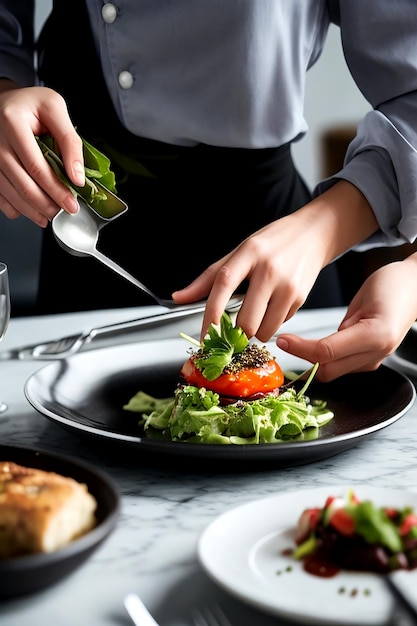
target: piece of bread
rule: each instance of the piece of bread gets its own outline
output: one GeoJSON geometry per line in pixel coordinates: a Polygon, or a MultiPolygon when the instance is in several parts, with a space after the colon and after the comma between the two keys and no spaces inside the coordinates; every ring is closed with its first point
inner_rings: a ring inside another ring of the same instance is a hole
{"type": "Polygon", "coordinates": [[[90,494],[86,485],[68,477],[52,472],[22,466],[12,462],[0,462],[0,558],[7,558],[26,554],[55,551],[91,529],[96,523],[95,514],[97,503],[94,497],[90,494]]]}

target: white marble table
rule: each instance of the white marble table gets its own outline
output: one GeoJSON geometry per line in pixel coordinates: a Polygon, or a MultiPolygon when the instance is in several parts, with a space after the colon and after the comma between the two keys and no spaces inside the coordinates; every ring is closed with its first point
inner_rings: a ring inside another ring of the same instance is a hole
{"type": "MultiPolygon", "coordinates": [[[[194,472],[191,461],[189,471],[175,471],[175,466],[157,469],[138,462],[133,464],[105,457],[92,441],[83,439],[53,423],[34,410],[25,398],[23,389],[26,379],[39,368],[46,366],[45,361],[0,361],[0,396],[9,406],[8,411],[0,416],[1,443],[39,447],[61,452],[91,463],[112,476],[122,495],[121,517],[115,531],[90,559],[71,575],[50,588],[37,594],[0,603],[0,626],[43,626],[47,625],[129,626],[130,622],[123,606],[123,598],[130,591],[138,593],[162,626],[192,626],[191,613],[194,606],[219,600],[234,626],[262,626],[283,625],[283,621],[264,614],[230,597],[209,580],[198,563],[196,549],[198,538],[208,523],[221,513],[239,504],[285,490],[351,483],[417,490],[417,406],[412,407],[401,419],[345,452],[322,461],[285,469],[268,469],[260,471],[255,467],[239,472],[194,472]]],[[[13,319],[0,350],[62,336],[103,324],[125,320],[160,310],[157,306],[144,309],[129,309],[71,314],[47,317],[13,319]]],[[[343,309],[300,312],[285,325],[288,330],[321,334],[336,327],[342,316],[343,309]]],[[[198,334],[200,317],[192,322],[171,324],[165,329],[158,328],[143,334],[142,341],[178,335],[179,330],[198,334]]],[[[285,355],[280,361],[287,368],[285,355]]]]}

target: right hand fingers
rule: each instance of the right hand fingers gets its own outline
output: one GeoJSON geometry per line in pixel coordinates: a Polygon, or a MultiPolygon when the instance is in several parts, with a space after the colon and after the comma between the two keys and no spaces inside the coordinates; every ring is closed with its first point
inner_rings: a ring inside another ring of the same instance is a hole
{"type": "Polygon", "coordinates": [[[242,305],[235,320],[249,337],[257,337],[260,341],[267,342],[285,320],[291,318],[305,300],[321,268],[320,257],[313,246],[310,253],[306,253],[305,237],[296,237],[298,230],[292,226],[293,217],[289,216],[275,221],[251,236],[227,256],[208,269],[212,273],[211,282],[206,279],[210,291],[203,320],[203,331],[207,329],[211,321],[216,321],[224,308],[228,300],[244,279],[248,280],[248,288],[242,305]]]}

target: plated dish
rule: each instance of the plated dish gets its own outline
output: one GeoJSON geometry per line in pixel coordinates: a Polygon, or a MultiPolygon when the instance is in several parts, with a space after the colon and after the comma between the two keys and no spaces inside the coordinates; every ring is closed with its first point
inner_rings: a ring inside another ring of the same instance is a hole
{"type": "MultiPolygon", "coordinates": [[[[122,410],[123,405],[140,389],[156,397],[172,396],[178,380],[179,371],[187,356],[187,345],[183,338],[124,345],[79,354],[50,364],[39,370],[29,378],[25,386],[26,397],[35,409],[52,421],[80,435],[110,443],[113,451],[118,445],[131,449],[138,459],[167,455],[187,460],[191,457],[198,463],[215,459],[219,462],[245,465],[249,461],[273,463],[277,466],[299,465],[339,453],[396,421],[411,407],[415,399],[415,388],[407,377],[385,366],[381,366],[376,372],[349,375],[326,385],[313,381],[309,389],[309,395],[328,402],[328,406],[335,414],[335,419],[320,429],[315,439],[242,446],[182,443],[144,436],[138,426],[138,415],[122,410]]],[[[294,369],[294,362],[282,360],[283,369],[294,369]]],[[[267,345],[273,355],[277,351],[275,344],[267,345]]]]}
{"type": "MultiPolygon", "coordinates": [[[[387,623],[393,606],[393,601],[381,577],[370,573],[342,571],[332,578],[323,578],[312,575],[304,571],[302,562],[296,560],[285,550],[293,548],[297,521],[304,508],[320,506],[329,494],[345,494],[350,486],[332,486],[281,493],[269,497],[249,502],[224,513],[213,521],[201,535],[198,546],[198,558],[205,572],[222,588],[242,601],[274,615],[306,625],[362,625],[375,626],[387,623]]],[[[417,494],[391,489],[354,485],[355,493],[363,500],[369,499],[379,506],[417,506],[417,494]]],[[[408,575],[417,585],[417,571],[409,571],[408,575]]]]}
{"type": "Polygon", "coordinates": [[[20,465],[58,473],[86,484],[90,492],[97,499],[97,523],[94,528],[81,537],[73,541],[65,547],[49,553],[40,553],[10,558],[0,559],[0,601],[35,592],[54,584],[71,573],[85,561],[109,535],[115,527],[119,515],[120,503],[118,492],[110,479],[94,468],[69,457],[63,456],[40,449],[7,445],[0,445],[0,460],[14,462],[20,465]]]}

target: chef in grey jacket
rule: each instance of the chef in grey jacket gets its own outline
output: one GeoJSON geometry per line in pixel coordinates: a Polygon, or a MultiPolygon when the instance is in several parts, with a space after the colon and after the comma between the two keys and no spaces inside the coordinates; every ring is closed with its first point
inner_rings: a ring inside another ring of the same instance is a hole
{"type": "MultiPolygon", "coordinates": [[[[228,297],[238,288],[248,291],[238,319],[249,335],[267,340],[300,306],[326,306],[343,304],[338,284],[337,259],[348,250],[413,242],[417,234],[417,126],[417,13],[414,0],[339,0],[228,0],[175,0],[171,2],[123,1],[108,4],[98,0],[57,1],[37,43],[38,74],[34,68],[33,2],[4,0],[0,4],[0,208],[10,219],[22,214],[45,228],[39,295],[39,312],[141,304],[139,294],[92,259],[75,259],[60,251],[46,226],[61,206],[72,213],[77,207],[69,191],[51,174],[33,136],[49,132],[57,139],[69,177],[78,185],[83,181],[81,146],[77,132],[109,154],[117,175],[119,193],[131,209],[102,232],[101,248],[160,294],[167,295],[198,277],[190,286],[174,295],[181,302],[209,295],[203,326],[218,319],[228,297]],[[306,72],[319,59],[330,23],[339,24],[346,61],[359,88],[372,106],[348,150],[343,169],[310,193],[293,164],[290,146],[308,131],[303,112],[306,72]],[[57,270],[61,280],[52,281],[57,270]]],[[[393,329],[382,347],[381,332],[366,334],[367,340],[376,335],[368,351],[355,335],[349,337],[350,358],[343,357],[347,342],[336,350],[330,339],[310,347],[281,337],[281,348],[311,356],[318,349],[324,378],[346,370],[374,368],[402,337],[417,314],[417,304],[407,300],[407,314],[397,308],[388,315],[393,329]],[[359,351],[369,355],[358,360],[359,351]]],[[[387,272],[372,279],[380,291],[388,285],[387,272]]],[[[397,268],[400,273],[415,269],[412,257],[397,268]]],[[[350,323],[350,331],[364,328],[362,303],[360,320],[350,323]]],[[[375,309],[375,287],[359,291],[370,298],[375,309]]]]}

